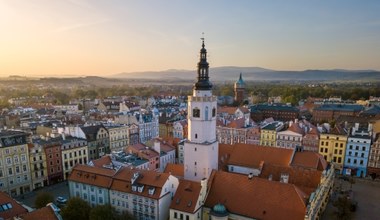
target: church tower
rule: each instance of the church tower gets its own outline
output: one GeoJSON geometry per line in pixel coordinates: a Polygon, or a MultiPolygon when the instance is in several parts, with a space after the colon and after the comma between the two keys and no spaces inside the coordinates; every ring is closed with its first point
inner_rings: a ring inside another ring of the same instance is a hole
{"type": "Polygon", "coordinates": [[[198,63],[197,75],[198,73],[197,82],[194,84],[192,96],[188,96],[188,140],[184,145],[184,177],[188,180],[199,181],[210,176],[213,169],[218,170],[218,143],[216,139],[216,119],[217,97],[212,95],[212,85],[209,79],[209,65],[207,61],[207,50],[205,49],[204,38],[202,38],[202,47],[200,51],[200,59],[198,63]]]}
{"type": "Polygon", "coordinates": [[[234,87],[235,98],[234,96],[235,102],[236,102],[241,105],[244,100],[245,96],[245,83],[242,78],[242,73],[240,73],[240,75],[239,79],[235,82],[234,87]]]}

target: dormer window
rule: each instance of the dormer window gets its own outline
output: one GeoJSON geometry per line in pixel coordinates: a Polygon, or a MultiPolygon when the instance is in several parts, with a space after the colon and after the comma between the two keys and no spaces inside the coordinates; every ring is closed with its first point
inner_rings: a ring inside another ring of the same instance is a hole
{"type": "Polygon", "coordinates": [[[137,190],[137,186],[133,185],[132,187],[132,191],[136,192],[137,190]]]}
{"type": "Polygon", "coordinates": [[[148,193],[150,194],[148,195],[153,195],[155,191],[155,187],[150,187],[148,193]]]}
{"type": "Polygon", "coordinates": [[[141,193],[143,192],[144,186],[145,185],[140,185],[142,186],[138,186],[138,192],[141,193]]]}

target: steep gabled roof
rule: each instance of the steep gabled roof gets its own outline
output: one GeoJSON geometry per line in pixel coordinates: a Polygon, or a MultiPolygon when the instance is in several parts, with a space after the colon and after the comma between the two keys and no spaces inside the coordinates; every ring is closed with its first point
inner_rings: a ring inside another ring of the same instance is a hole
{"type": "Polygon", "coordinates": [[[0,218],[7,219],[23,214],[28,212],[29,211],[18,203],[12,198],[7,194],[4,192],[0,191],[0,218]]]}
{"type": "Polygon", "coordinates": [[[305,151],[301,152],[296,152],[293,158],[293,160],[291,164],[291,166],[296,166],[306,168],[314,169],[322,171],[326,169],[327,168],[327,164],[326,160],[324,160],[323,156],[315,152],[305,151]]]}
{"type": "Polygon", "coordinates": [[[174,176],[183,178],[184,176],[184,165],[182,164],[178,164],[168,163],[164,171],[164,173],[168,173],[174,176]]]}
{"type": "Polygon", "coordinates": [[[201,183],[188,180],[186,180],[182,179],[179,181],[179,185],[170,205],[170,209],[174,209],[180,211],[190,213],[195,213],[199,196],[201,191],[201,183]]]}

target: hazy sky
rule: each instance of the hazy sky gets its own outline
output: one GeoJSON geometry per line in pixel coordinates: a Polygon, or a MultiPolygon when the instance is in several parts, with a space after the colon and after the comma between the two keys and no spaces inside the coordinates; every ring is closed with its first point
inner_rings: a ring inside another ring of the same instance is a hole
{"type": "Polygon", "coordinates": [[[309,0],[248,1],[214,0],[122,0],[118,1],[72,0],[0,0],[0,77],[15,74],[27,76],[38,75],[66,76],[71,75],[108,75],[123,72],[175,69],[195,69],[201,44],[200,38],[205,31],[206,44],[209,54],[208,58],[211,66],[256,66],[273,69],[284,70],[327,69],[341,68],[348,69],[373,69],[380,70],[380,0],[309,0]]]}

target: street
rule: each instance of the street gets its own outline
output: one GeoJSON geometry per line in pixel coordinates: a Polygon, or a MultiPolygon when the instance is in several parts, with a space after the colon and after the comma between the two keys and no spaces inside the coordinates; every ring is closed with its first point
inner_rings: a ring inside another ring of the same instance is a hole
{"type": "Polygon", "coordinates": [[[54,197],[54,202],[58,196],[62,196],[68,199],[69,199],[69,188],[67,184],[67,181],[66,181],[64,182],[63,182],[42,188],[23,195],[15,198],[18,201],[32,208],[34,208],[34,202],[36,197],[39,192],[47,192],[51,193],[54,197]]]}
{"type": "MultiPolygon", "coordinates": [[[[380,215],[380,205],[379,201],[380,195],[380,181],[374,181],[367,179],[355,178],[355,182],[352,186],[352,190],[354,194],[354,201],[358,201],[358,205],[356,211],[351,214],[352,219],[378,219],[380,215]]],[[[323,220],[337,219],[334,213],[336,209],[332,204],[331,198],[327,207],[321,219],[323,220]]],[[[342,191],[348,191],[351,187],[350,181],[345,181],[341,179],[336,179],[335,186],[341,186],[342,191]]]]}

